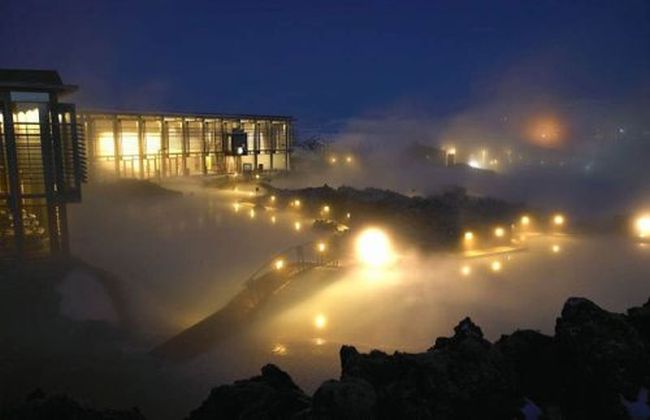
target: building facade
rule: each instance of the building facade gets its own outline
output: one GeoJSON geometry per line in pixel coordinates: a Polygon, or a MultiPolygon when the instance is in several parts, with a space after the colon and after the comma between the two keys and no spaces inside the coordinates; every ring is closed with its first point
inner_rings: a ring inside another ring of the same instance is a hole
{"type": "Polygon", "coordinates": [[[81,183],[85,181],[84,143],[78,134],[77,120],[74,105],[60,102],[60,97],[77,89],[73,85],[64,85],[56,71],[24,70],[0,70],[0,202],[0,257],[12,256],[64,254],[69,250],[67,230],[66,204],[81,200],[81,183]]]}
{"type": "Polygon", "coordinates": [[[148,113],[111,111],[81,111],[80,116],[84,129],[91,179],[124,178],[152,179],[177,176],[276,171],[290,170],[290,157],[292,141],[292,118],[283,116],[199,114],[148,113]]]}

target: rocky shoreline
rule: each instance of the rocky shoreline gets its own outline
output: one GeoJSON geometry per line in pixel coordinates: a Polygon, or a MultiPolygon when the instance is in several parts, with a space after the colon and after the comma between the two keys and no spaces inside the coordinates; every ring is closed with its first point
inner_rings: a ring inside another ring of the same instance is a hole
{"type": "MultiPolygon", "coordinates": [[[[259,376],[215,387],[204,402],[187,416],[187,420],[200,420],[228,418],[303,419],[387,419],[391,418],[496,419],[605,419],[649,418],[650,412],[647,390],[650,386],[650,299],[642,306],[628,309],[625,314],[609,312],[587,299],[574,297],[567,300],[557,321],[553,337],[531,330],[518,330],[492,343],[484,338],[481,328],[466,317],[456,326],[452,337],[439,337],[431,348],[422,353],[386,353],[375,350],[364,355],[351,346],[343,346],[340,351],[341,376],[337,379],[326,380],[311,397],[300,389],[286,372],[271,364],[264,366],[259,376]]],[[[144,419],[139,411],[96,410],[63,396],[49,396],[36,391],[22,404],[4,412],[0,418],[34,419],[49,418],[105,419],[144,419]]]]}
{"type": "Polygon", "coordinates": [[[519,330],[492,343],[485,339],[480,328],[467,317],[456,326],[452,337],[439,337],[430,349],[423,353],[411,354],[397,352],[391,355],[378,351],[362,354],[349,345],[341,347],[341,375],[339,379],[325,381],[311,398],[298,388],[287,374],[274,365],[264,366],[260,376],[214,388],[202,405],[190,414],[189,420],[224,418],[435,418],[471,419],[482,418],[507,419],[519,418],[582,419],[605,418],[609,419],[646,418],[650,413],[646,391],[650,383],[650,301],[623,314],[608,312],[585,298],[569,298],[556,324],[554,337],[531,330],[519,330]]]}

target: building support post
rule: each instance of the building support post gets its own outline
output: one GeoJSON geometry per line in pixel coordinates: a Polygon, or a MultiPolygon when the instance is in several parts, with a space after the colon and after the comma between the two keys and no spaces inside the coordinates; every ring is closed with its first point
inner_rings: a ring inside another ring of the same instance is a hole
{"type": "Polygon", "coordinates": [[[22,214],[22,193],[20,187],[20,182],[18,168],[18,163],[16,142],[13,121],[13,113],[11,107],[11,99],[8,91],[0,97],[3,103],[2,107],[6,150],[7,167],[9,184],[9,192],[7,200],[13,219],[15,251],[18,257],[23,256],[24,246],[24,228],[22,214]]]}

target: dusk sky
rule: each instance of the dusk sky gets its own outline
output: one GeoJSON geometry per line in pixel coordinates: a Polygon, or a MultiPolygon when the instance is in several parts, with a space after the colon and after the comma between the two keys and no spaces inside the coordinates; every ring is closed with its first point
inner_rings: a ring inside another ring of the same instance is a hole
{"type": "Polygon", "coordinates": [[[0,2],[0,47],[3,51],[0,68],[57,68],[66,82],[81,85],[76,100],[82,106],[105,108],[293,115],[302,128],[328,131],[344,120],[396,108],[443,117],[508,94],[520,101],[548,98],[557,103],[597,103],[606,108],[612,104],[643,101],[650,91],[650,2],[641,0],[607,1],[367,1],[335,2],[107,1],[69,0],[59,1],[7,0],[0,2]]]}

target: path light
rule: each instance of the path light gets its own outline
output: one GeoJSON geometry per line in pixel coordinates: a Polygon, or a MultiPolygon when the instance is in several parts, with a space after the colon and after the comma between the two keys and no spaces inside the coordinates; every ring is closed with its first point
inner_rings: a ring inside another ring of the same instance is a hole
{"type": "Polygon", "coordinates": [[[468,231],[464,233],[464,238],[466,241],[470,241],[474,239],[474,235],[473,232],[469,231],[468,231]]]}
{"type": "Polygon", "coordinates": [[[565,217],[561,214],[557,214],[553,216],[553,224],[556,226],[563,226],[565,223],[565,217]]]}
{"type": "Polygon", "coordinates": [[[496,227],[498,228],[495,228],[494,233],[496,237],[501,238],[505,235],[505,231],[504,228],[500,227],[496,227]]]}
{"type": "Polygon", "coordinates": [[[249,215],[251,219],[255,218],[255,210],[253,209],[251,209],[249,213],[249,215]]]}
{"type": "Polygon", "coordinates": [[[240,208],[240,204],[238,203],[234,203],[233,205],[235,212],[238,212],[240,208]]]}
{"type": "Polygon", "coordinates": [[[301,227],[301,222],[297,221],[294,223],[294,227],[296,231],[300,231],[302,226],[301,227]]]}
{"type": "Polygon", "coordinates": [[[276,216],[274,215],[273,214],[270,218],[271,223],[274,224],[276,223],[276,216]]]}
{"type": "Polygon", "coordinates": [[[323,209],[322,209],[324,213],[328,214],[330,211],[330,206],[328,205],[323,206],[323,209]]]}
{"type": "Polygon", "coordinates": [[[468,265],[463,265],[461,269],[461,274],[464,276],[469,276],[471,273],[471,267],[468,265]]]}
{"type": "Polygon", "coordinates": [[[500,261],[496,260],[491,263],[490,267],[493,272],[498,272],[502,270],[502,264],[500,261]]]}
{"type": "Polygon", "coordinates": [[[323,329],[326,327],[327,323],[327,318],[322,314],[318,314],[314,319],[314,326],[318,329],[323,329]]]}
{"type": "Polygon", "coordinates": [[[559,245],[555,244],[553,245],[552,245],[551,249],[553,253],[559,253],[561,251],[561,247],[559,245]]]}
{"type": "Polygon", "coordinates": [[[349,219],[351,218],[351,213],[347,212],[349,213],[346,213],[346,218],[349,219]]]}
{"type": "Polygon", "coordinates": [[[640,238],[650,238],[650,215],[644,215],[637,218],[636,221],[635,226],[637,233],[640,238]]]}
{"type": "Polygon", "coordinates": [[[530,220],[529,216],[522,216],[520,221],[522,226],[529,226],[530,224],[530,220]]]}
{"type": "Polygon", "coordinates": [[[353,159],[352,156],[348,156],[347,155],[346,160],[347,163],[351,163],[353,159]]]}
{"type": "Polygon", "coordinates": [[[380,267],[385,265],[390,262],[392,255],[390,240],[385,232],[377,228],[369,228],[361,232],[356,241],[356,251],[358,259],[365,264],[372,267],[380,267]]]}
{"type": "Polygon", "coordinates": [[[276,200],[276,196],[275,195],[271,195],[270,197],[270,201],[273,202],[277,201],[276,200]]]}
{"type": "Polygon", "coordinates": [[[326,244],[323,242],[319,242],[317,245],[317,250],[322,253],[325,252],[326,248],[326,244]]]}
{"type": "Polygon", "coordinates": [[[284,268],[285,264],[284,260],[283,259],[279,259],[274,262],[274,268],[277,270],[281,270],[284,268]]]}
{"type": "Polygon", "coordinates": [[[335,157],[331,157],[330,160],[331,163],[334,164],[337,162],[337,158],[335,157]]]}

